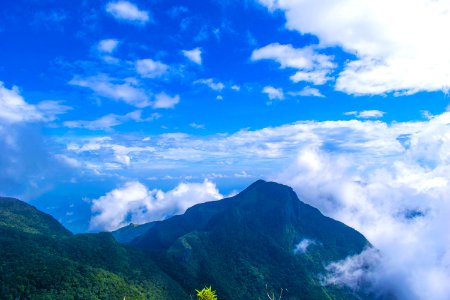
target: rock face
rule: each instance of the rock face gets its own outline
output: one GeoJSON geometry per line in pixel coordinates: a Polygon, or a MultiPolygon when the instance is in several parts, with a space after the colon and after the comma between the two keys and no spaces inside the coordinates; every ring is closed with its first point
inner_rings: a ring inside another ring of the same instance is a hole
{"type": "Polygon", "coordinates": [[[196,205],[187,210],[185,214],[152,224],[147,231],[131,241],[130,245],[156,254],[160,267],[168,273],[187,289],[197,286],[212,285],[217,288],[222,299],[263,299],[266,287],[274,291],[285,289],[284,295],[290,299],[353,299],[359,296],[347,290],[322,286],[319,279],[325,265],[333,261],[341,260],[350,255],[358,254],[370,245],[363,235],[342,223],[322,215],[320,211],[300,201],[294,191],[289,187],[280,184],[259,180],[237,195],[223,200],[196,205]]]}

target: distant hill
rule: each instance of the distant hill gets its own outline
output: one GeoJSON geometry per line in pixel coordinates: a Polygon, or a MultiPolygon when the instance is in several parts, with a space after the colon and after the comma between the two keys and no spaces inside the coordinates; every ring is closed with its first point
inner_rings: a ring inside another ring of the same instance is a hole
{"type": "Polygon", "coordinates": [[[0,197],[0,227],[14,229],[24,233],[37,234],[48,236],[62,236],[66,237],[72,235],[72,233],[66,229],[56,220],[51,216],[38,210],[34,207],[14,198],[8,198],[0,197]]]}
{"type": "Polygon", "coordinates": [[[117,241],[123,244],[128,244],[132,241],[137,237],[140,236],[146,232],[152,227],[154,226],[155,222],[151,222],[151,223],[142,224],[142,225],[132,223],[127,226],[121,228],[117,230],[112,232],[112,234],[117,241]]]}

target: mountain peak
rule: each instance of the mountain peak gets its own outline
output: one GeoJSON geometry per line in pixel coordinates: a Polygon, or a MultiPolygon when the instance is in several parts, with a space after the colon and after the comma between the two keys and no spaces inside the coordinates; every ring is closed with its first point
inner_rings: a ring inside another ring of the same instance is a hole
{"type": "Polygon", "coordinates": [[[143,249],[168,249],[180,238],[192,232],[211,232],[220,228],[227,228],[231,231],[242,231],[246,230],[256,232],[260,231],[272,236],[276,241],[282,239],[290,245],[296,238],[302,236],[314,239],[324,243],[333,240],[338,243],[337,249],[342,249],[344,253],[347,246],[341,241],[349,239],[357,242],[349,248],[360,249],[370,245],[362,235],[353,229],[339,222],[325,216],[317,209],[301,201],[291,187],[279,183],[257,180],[239,194],[222,200],[198,204],[187,210],[185,214],[176,216],[162,221],[152,223],[148,230],[135,238],[131,244],[143,249]],[[298,232],[287,239],[282,238],[287,230],[298,232]]]}
{"type": "Polygon", "coordinates": [[[266,210],[268,214],[275,213],[279,213],[286,210],[286,209],[291,210],[295,207],[297,207],[305,204],[300,201],[296,194],[291,187],[279,183],[261,180],[258,180],[236,196],[238,204],[241,208],[245,208],[257,211],[266,210]]]}
{"type": "Polygon", "coordinates": [[[261,189],[277,188],[281,189],[292,190],[292,188],[288,186],[275,182],[271,181],[267,181],[262,179],[258,179],[258,180],[254,182],[250,185],[244,190],[241,193],[245,192],[246,190],[261,189]]]}

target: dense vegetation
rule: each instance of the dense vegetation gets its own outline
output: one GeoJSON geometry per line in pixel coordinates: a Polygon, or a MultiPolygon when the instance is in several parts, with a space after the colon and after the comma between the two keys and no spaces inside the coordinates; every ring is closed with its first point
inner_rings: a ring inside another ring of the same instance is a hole
{"type": "Polygon", "coordinates": [[[126,248],[117,243],[110,233],[73,235],[65,229],[53,218],[20,201],[6,198],[0,198],[0,299],[64,299],[123,299],[126,295],[126,299],[184,299],[188,297],[181,288],[140,251],[126,248]]]}
{"type": "Polygon", "coordinates": [[[274,183],[258,181],[235,197],[193,206],[185,214],[162,221],[139,226],[131,225],[111,234],[107,233],[73,235],[51,217],[20,201],[8,198],[0,198],[0,299],[115,299],[188,299],[196,296],[215,297],[215,289],[220,300],[267,299],[267,295],[283,290],[283,299],[372,299],[370,295],[334,286],[322,286],[319,276],[325,272],[324,265],[360,252],[371,245],[362,235],[346,225],[324,216],[316,209],[301,202],[290,188],[274,183]],[[296,244],[305,239],[312,241],[305,251],[295,253],[296,244]],[[214,291],[207,288],[196,292],[197,288],[214,286],[214,291]],[[113,236],[123,243],[129,245],[120,245],[113,236]]]}

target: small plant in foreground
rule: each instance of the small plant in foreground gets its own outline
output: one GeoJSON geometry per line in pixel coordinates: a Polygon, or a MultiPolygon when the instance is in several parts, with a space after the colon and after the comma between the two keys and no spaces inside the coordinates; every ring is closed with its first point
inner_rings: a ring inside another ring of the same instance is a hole
{"type": "Polygon", "coordinates": [[[206,287],[201,290],[196,290],[197,294],[196,295],[198,299],[199,300],[217,300],[217,298],[216,291],[212,290],[212,289],[211,285],[209,288],[206,288],[206,287]]]}

